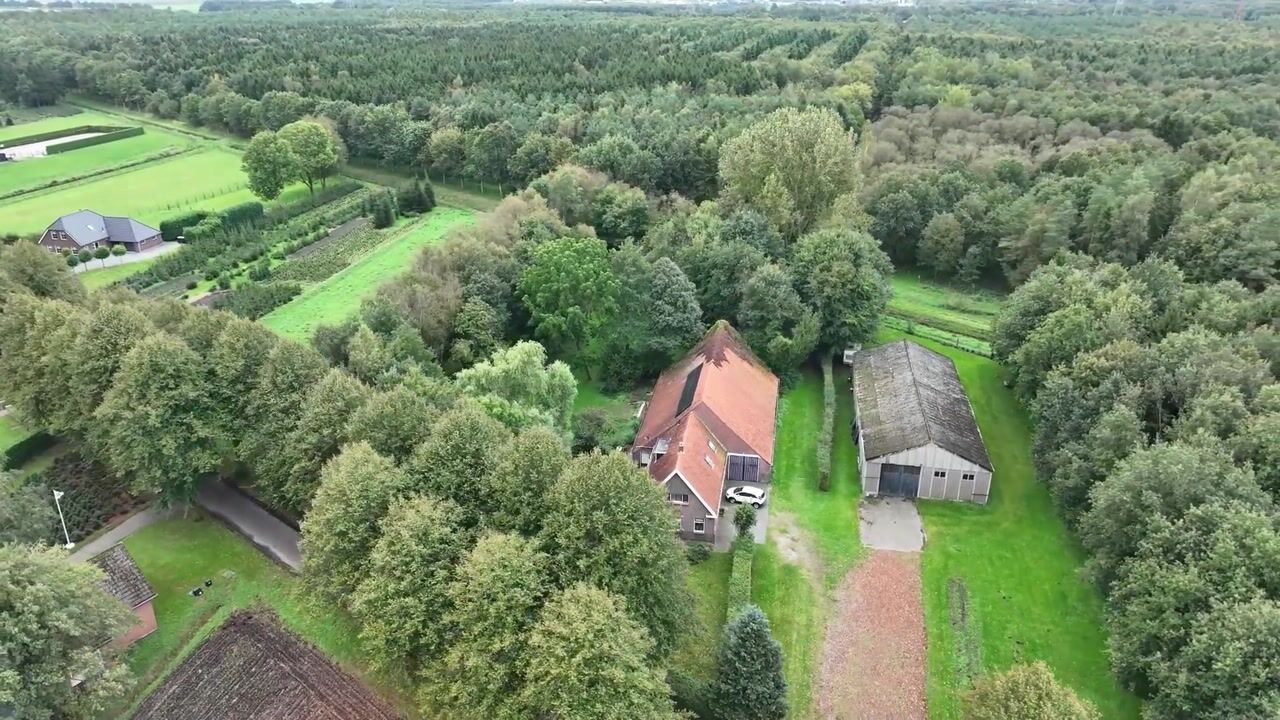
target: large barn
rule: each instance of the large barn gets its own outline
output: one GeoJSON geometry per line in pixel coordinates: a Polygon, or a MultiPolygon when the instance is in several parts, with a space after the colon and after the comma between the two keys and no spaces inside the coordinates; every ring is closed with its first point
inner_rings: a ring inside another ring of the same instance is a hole
{"type": "Polygon", "coordinates": [[[859,450],[859,469],[865,494],[987,503],[993,468],[970,404],[951,359],[917,344],[904,340],[855,353],[852,359],[854,396],[856,407],[854,431],[859,450]]]}

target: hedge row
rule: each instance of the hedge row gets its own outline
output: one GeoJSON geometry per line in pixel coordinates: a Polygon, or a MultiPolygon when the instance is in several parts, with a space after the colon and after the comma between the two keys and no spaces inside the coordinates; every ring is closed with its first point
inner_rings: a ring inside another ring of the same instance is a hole
{"type": "Polygon", "coordinates": [[[43,142],[63,137],[91,132],[114,133],[122,130],[129,129],[116,126],[83,125],[24,136],[10,139],[0,143],[0,149],[10,148],[36,142],[43,142]]]}
{"type": "Polygon", "coordinates": [[[4,455],[4,462],[0,465],[0,469],[15,469],[21,466],[31,459],[52,447],[57,442],[57,438],[44,432],[38,432],[8,447],[4,455]]]}
{"type": "Polygon", "coordinates": [[[819,489],[823,491],[828,490],[830,481],[834,418],[836,402],[832,363],[832,359],[830,353],[824,353],[821,362],[823,377],[823,390],[824,394],[823,417],[820,436],[816,447],[819,489]]]}
{"type": "Polygon", "coordinates": [[[754,537],[750,533],[737,536],[733,546],[733,563],[728,588],[728,615],[731,619],[736,612],[751,603],[752,568],[755,546],[754,537]]]}
{"type": "Polygon", "coordinates": [[[142,135],[145,130],[141,127],[130,127],[92,137],[83,138],[47,147],[45,153],[51,155],[91,146],[108,143],[130,137],[142,135]]]}
{"type": "Polygon", "coordinates": [[[163,241],[174,241],[179,237],[184,235],[186,227],[194,226],[209,216],[209,212],[197,210],[175,217],[161,221],[159,227],[163,241]]]}

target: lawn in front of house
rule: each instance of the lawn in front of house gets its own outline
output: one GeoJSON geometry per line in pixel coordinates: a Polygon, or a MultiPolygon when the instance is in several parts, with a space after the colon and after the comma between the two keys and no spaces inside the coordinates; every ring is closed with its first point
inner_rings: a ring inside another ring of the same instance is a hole
{"type": "Polygon", "coordinates": [[[757,548],[753,565],[752,599],[766,612],[773,633],[784,649],[784,673],[788,682],[789,718],[813,718],[813,689],[825,624],[830,613],[833,588],[864,554],[858,532],[858,503],[861,491],[856,466],[856,448],[848,431],[853,416],[847,371],[837,369],[835,387],[836,413],[833,430],[831,483],[827,492],[818,489],[816,453],[823,409],[823,386],[820,374],[809,368],[795,387],[784,392],[780,401],[771,492],[768,543],[757,548]],[[788,525],[796,539],[784,550],[779,543],[780,534],[788,525]]]}
{"type": "Polygon", "coordinates": [[[413,223],[393,232],[397,234],[348,267],[306,290],[291,301],[263,317],[260,322],[283,336],[306,343],[319,325],[338,323],[357,313],[362,300],[374,293],[379,286],[411,267],[417,254],[424,246],[441,242],[454,227],[474,222],[475,214],[470,210],[448,207],[438,207],[413,223]]]}
{"type": "MultiPolygon", "coordinates": [[[[927,690],[930,718],[953,720],[962,717],[960,697],[968,685],[962,671],[963,625],[952,626],[948,584],[953,579],[963,582],[981,669],[985,672],[1000,671],[1015,663],[1044,660],[1061,681],[1098,706],[1104,718],[1138,718],[1140,702],[1118,686],[1107,656],[1101,595],[1078,574],[1085,558],[1077,542],[1059,518],[1046,488],[1035,479],[1031,458],[1031,421],[1000,378],[1000,369],[993,361],[913,337],[913,341],[951,357],[967,392],[995,469],[989,506],[923,500],[918,504],[927,537],[922,566],[928,652],[927,690]]],[[[885,342],[902,338],[901,333],[882,331],[876,341],[885,342]]]]}
{"type": "Polygon", "coordinates": [[[77,274],[77,276],[86,289],[93,290],[108,286],[118,281],[126,279],[130,276],[145,270],[155,263],[158,258],[152,258],[135,262],[88,270],[77,274]]]}
{"type": "Polygon", "coordinates": [[[340,609],[316,600],[302,588],[301,579],[265,557],[249,543],[195,509],[187,517],[165,520],[137,531],[124,544],[157,594],[154,605],[158,629],[135,645],[126,658],[139,683],[128,705],[136,705],[235,610],[261,603],[271,608],[289,629],[314,645],[350,673],[368,682],[407,717],[416,717],[406,678],[371,677],[361,653],[356,623],[340,609]],[[198,586],[205,592],[199,599],[190,594],[198,586]],[[205,579],[214,581],[212,586],[203,588],[205,579]]]}
{"type": "Polygon", "coordinates": [[[672,657],[672,666],[705,682],[715,680],[719,645],[727,617],[728,601],[728,585],[733,563],[733,553],[712,553],[707,559],[690,567],[689,584],[693,597],[698,626],[683,633],[672,657]]]}

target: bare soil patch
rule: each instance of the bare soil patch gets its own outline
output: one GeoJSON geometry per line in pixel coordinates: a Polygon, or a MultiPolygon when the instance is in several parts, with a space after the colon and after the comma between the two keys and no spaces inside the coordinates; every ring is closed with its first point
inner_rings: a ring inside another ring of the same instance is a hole
{"type": "Polygon", "coordinates": [[[919,554],[879,550],[872,550],[864,562],[846,576],[837,590],[835,612],[827,627],[818,679],[818,704],[821,717],[831,720],[925,720],[927,714],[925,690],[926,648],[919,554]]]}
{"type": "Polygon", "coordinates": [[[796,523],[794,517],[788,513],[771,509],[770,512],[774,543],[783,559],[788,563],[800,566],[814,584],[815,590],[821,591],[820,580],[822,576],[822,560],[815,548],[796,523]]]}
{"type": "Polygon", "coordinates": [[[397,716],[358,680],[347,674],[316,649],[282,628],[275,617],[264,610],[234,612],[225,623],[173,672],[157,690],[143,702],[133,720],[377,720],[397,720],[397,716]]]}

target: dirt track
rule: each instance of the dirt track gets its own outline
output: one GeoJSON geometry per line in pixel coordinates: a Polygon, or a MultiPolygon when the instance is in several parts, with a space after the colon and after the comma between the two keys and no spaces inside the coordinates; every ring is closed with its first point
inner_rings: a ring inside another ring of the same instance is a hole
{"type": "Polygon", "coordinates": [[[926,643],[923,615],[919,554],[872,549],[864,561],[846,576],[837,590],[835,612],[827,627],[818,679],[817,700],[821,717],[830,720],[924,720],[927,716],[925,692],[926,643]]]}

